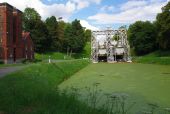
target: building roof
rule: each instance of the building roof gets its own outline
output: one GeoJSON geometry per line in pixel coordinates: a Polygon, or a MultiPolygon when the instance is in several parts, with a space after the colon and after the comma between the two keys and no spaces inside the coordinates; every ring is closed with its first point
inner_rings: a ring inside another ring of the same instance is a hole
{"type": "Polygon", "coordinates": [[[22,39],[24,39],[24,40],[30,37],[30,32],[27,32],[23,31],[22,34],[22,39]]]}
{"type": "Polygon", "coordinates": [[[22,13],[22,11],[21,11],[15,7],[11,5],[6,2],[2,2],[4,3],[0,3],[0,6],[4,6],[9,7],[15,12],[19,12],[22,13]]]}
{"type": "Polygon", "coordinates": [[[23,31],[22,33],[22,37],[23,41],[27,41],[25,42],[30,41],[32,45],[34,45],[33,41],[32,41],[30,32],[27,32],[23,31]]]}

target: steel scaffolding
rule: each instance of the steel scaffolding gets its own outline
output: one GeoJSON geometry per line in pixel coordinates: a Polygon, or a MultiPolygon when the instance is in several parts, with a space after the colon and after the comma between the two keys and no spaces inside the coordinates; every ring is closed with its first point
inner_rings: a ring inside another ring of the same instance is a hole
{"type": "Polygon", "coordinates": [[[129,62],[131,62],[130,52],[130,48],[127,38],[127,30],[125,29],[114,30],[110,28],[107,28],[107,30],[99,31],[92,31],[91,44],[91,59],[93,63],[95,63],[99,62],[100,53],[99,55],[100,47],[101,47],[99,42],[99,38],[97,41],[97,37],[102,35],[103,36],[105,37],[106,41],[104,44],[105,50],[106,53],[105,53],[107,57],[107,62],[111,63],[119,61],[117,59],[118,54],[119,55],[122,56],[122,61],[129,62]],[[113,39],[114,35],[115,36],[118,38],[117,40],[113,39]],[[115,44],[112,42],[116,42],[115,44]]]}

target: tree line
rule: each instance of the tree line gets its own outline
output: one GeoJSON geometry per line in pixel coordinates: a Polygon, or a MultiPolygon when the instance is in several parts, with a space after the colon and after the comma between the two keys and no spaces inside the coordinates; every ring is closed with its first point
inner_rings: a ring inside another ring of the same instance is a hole
{"type": "Polygon", "coordinates": [[[91,31],[82,27],[79,20],[75,19],[73,22],[69,23],[64,22],[64,21],[59,18],[58,19],[54,16],[48,17],[44,22],[41,18],[40,14],[33,8],[26,8],[23,13],[23,30],[25,31],[29,31],[31,34],[32,39],[34,43],[35,51],[39,53],[47,52],[51,51],[60,52],[68,52],[77,53],[82,51],[83,50],[86,43],[86,42],[90,41],[91,37],[91,31]]]}
{"type": "Polygon", "coordinates": [[[144,55],[154,51],[157,50],[165,51],[170,50],[170,2],[168,2],[168,4],[162,8],[162,12],[158,14],[157,13],[156,21],[152,22],[146,21],[138,21],[130,25],[128,31],[128,39],[131,47],[134,51],[136,55],[144,55]]]}

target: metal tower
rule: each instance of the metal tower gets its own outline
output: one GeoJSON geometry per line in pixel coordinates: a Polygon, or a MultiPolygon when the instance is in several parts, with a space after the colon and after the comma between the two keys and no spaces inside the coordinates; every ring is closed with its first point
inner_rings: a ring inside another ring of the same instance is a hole
{"type": "Polygon", "coordinates": [[[121,60],[126,62],[130,62],[131,61],[130,52],[130,48],[127,38],[127,33],[126,29],[112,30],[114,29],[108,28],[106,29],[108,30],[98,31],[92,31],[91,44],[91,59],[93,63],[97,63],[99,61],[99,57],[101,56],[99,53],[100,50],[104,50],[99,48],[102,46],[100,46],[99,39],[96,38],[101,35],[105,37],[106,44],[105,42],[104,44],[105,50],[105,54],[107,57],[107,62],[112,63],[112,62],[116,62],[118,61],[117,56],[121,56],[122,58],[121,60]],[[112,38],[115,36],[117,36],[118,39],[116,40],[112,38]]]}

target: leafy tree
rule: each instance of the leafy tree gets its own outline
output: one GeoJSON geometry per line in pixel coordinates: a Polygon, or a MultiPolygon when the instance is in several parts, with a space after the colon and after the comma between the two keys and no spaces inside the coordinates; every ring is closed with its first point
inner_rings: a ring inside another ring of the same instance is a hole
{"type": "Polygon", "coordinates": [[[27,31],[32,29],[34,26],[35,22],[41,20],[41,17],[38,13],[34,8],[27,8],[24,10],[23,17],[23,29],[27,31]]]}
{"type": "Polygon", "coordinates": [[[68,49],[69,48],[71,52],[81,52],[83,49],[85,45],[86,41],[85,42],[85,37],[84,30],[80,23],[80,21],[76,19],[77,20],[75,20],[70,24],[72,25],[67,25],[67,26],[64,33],[65,43],[64,41],[65,45],[65,49],[68,49]]]}
{"type": "Polygon", "coordinates": [[[63,45],[63,49],[64,51],[68,51],[69,48],[69,51],[72,46],[72,44],[74,41],[72,32],[72,28],[71,24],[67,24],[65,29],[64,32],[64,36],[63,45]]]}
{"type": "Polygon", "coordinates": [[[136,54],[139,55],[143,55],[148,53],[151,52],[156,49],[156,28],[153,24],[148,21],[145,22],[139,21],[135,22],[134,24],[130,25],[128,32],[128,39],[130,43],[131,48],[133,48],[136,54]]]}
{"type": "Polygon", "coordinates": [[[162,13],[159,13],[157,16],[156,24],[159,32],[158,33],[158,37],[157,39],[160,49],[165,50],[170,50],[170,2],[168,2],[168,4],[162,8],[162,13]]]}
{"type": "Polygon", "coordinates": [[[32,39],[34,43],[36,53],[37,52],[41,52],[46,51],[50,48],[48,48],[50,44],[47,42],[49,41],[48,32],[47,28],[43,21],[42,22],[41,17],[38,13],[34,8],[26,8],[23,13],[23,29],[26,31],[30,32],[31,34],[32,39]]]}
{"type": "Polygon", "coordinates": [[[113,40],[118,41],[119,40],[119,36],[118,35],[114,35],[112,39],[113,40]]]}
{"type": "Polygon", "coordinates": [[[45,22],[48,30],[49,32],[49,36],[51,43],[50,42],[51,46],[51,49],[54,51],[58,51],[60,46],[59,40],[58,37],[58,30],[57,32],[58,27],[58,23],[55,17],[56,16],[52,16],[49,18],[47,18],[45,22]]]}
{"type": "Polygon", "coordinates": [[[127,28],[126,25],[122,25],[124,26],[120,26],[119,29],[126,29],[127,28]]]}
{"type": "Polygon", "coordinates": [[[64,32],[67,25],[64,21],[59,21],[58,24],[58,29],[57,30],[59,42],[60,46],[59,45],[59,50],[62,51],[64,50],[64,32]]]}
{"type": "Polygon", "coordinates": [[[86,42],[90,42],[91,40],[91,33],[92,35],[91,30],[87,29],[86,31],[85,29],[85,38],[86,42]]]}
{"type": "Polygon", "coordinates": [[[33,30],[31,30],[31,33],[32,39],[34,43],[35,47],[35,51],[38,52],[42,52],[49,51],[50,47],[49,49],[50,46],[50,42],[48,41],[50,41],[48,33],[48,30],[45,24],[46,23],[44,23],[41,21],[37,21],[35,24],[35,26],[33,30]]]}

